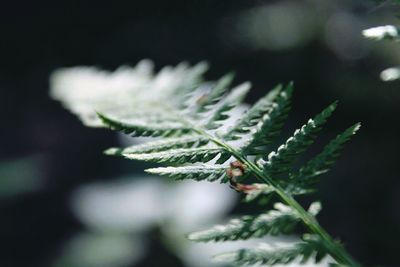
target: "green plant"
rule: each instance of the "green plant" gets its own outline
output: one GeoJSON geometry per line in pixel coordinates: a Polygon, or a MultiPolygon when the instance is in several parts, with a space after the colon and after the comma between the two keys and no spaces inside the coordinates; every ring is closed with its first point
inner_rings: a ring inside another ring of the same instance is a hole
{"type": "Polygon", "coordinates": [[[154,137],[158,140],[124,148],[110,148],[104,153],[132,159],[165,164],[166,166],[145,170],[150,173],[167,176],[177,180],[188,179],[229,183],[232,188],[246,195],[246,201],[250,202],[259,199],[279,199],[273,209],[256,216],[247,216],[230,221],[225,225],[187,235],[190,240],[201,242],[246,239],[265,236],[291,233],[297,224],[304,224],[305,232],[300,241],[287,246],[274,249],[263,247],[244,249],[216,256],[220,260],[242,265],[261,263],[270,265],[285,264],[298,260],[305,262],[312,258],[318,262],[326,255],[330,255],[334,261],[331,266],[359,266],[345,250],[341,244],[330,236],[320,225],[315,217],[322,206],[317,201],[306,210],[297,202],[296,197],[312,193],[320,175],[328,171],[338,157],[343,146],[361,126],[357,122],[328,143],[320,153],[299,168],[294,167],[295,161],[314,141],[318,133],[336,108],[337,102],[333,103],[300,128],[275,151],[271,151],[271,145],[279,135],[290,110],[294,84],[279,85],[243,113],[238,110],[251,86],[248,82],[230,89],[234,76],[229,74],[214,82],[203,81],[202,75],[206,68],[206,64],[199,64],[191,68],[185,65],[163,69],[158,75],[152,76],[150,62],[142,62],[136,68],[119,70],[115,74],[89,69],[60,70],[52,77],[53,97],[60,100],[75,113],[79,114],[87,125],[106,127],[137,137],[154,137]],[[83,72],[97,77],[99,94],[92,90],[83,98],[81,90],[72,90],[73,84],[87,82],[79,77],[83,72]],[[135,85],[115,86],[122,74],[134,78],[135,85]]]}

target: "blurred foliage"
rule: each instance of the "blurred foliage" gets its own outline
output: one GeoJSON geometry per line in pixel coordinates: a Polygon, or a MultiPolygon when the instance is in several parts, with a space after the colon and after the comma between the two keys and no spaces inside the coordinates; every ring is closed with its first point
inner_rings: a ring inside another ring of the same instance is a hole
{"type": "MultiPolygon", "coordinates": [[[[391,25],[387,25],[383,26],[380,26],[367,29],[363,30],[363,33],[364,37],[370,39],[379,41],[382,40],[399,41],[400,37],[399,32],[399,26],[391,25]]],[[[400,79],[400,67],[392,67],[382,71],[380,74],[381,79],[386,82],[400,79]]]]}
{"type": "Polygon", "coordinates": [[[25,193],[33,192],[40,189],[43,184],[43,159],[39,156],[33,156],[25,158],[17,159],[5,161],[0,162],[0,197],[15,196],[25,193]]]}
{"type": "Polygon", "coordinates": [[[374,2],[379,3],[391,3],[389,2],[398,3],[399,2],[400,4],[400,1],[398,0],[373,0],[374,2]]]}

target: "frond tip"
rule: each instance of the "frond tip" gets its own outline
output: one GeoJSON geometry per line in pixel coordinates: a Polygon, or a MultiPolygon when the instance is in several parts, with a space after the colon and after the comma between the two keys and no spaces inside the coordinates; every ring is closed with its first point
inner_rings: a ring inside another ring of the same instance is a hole
{"type": "Polygon", "coordinates": [[[344,144],[350,140],[352,136],[356,134],[361,127],[361,123],[357,123],[350,127],[340,134],[326,145],[321,153],[309,161],[299,170],[297,174],[293,174],[292,177],[293,180],[301,184],[310,186],[315,182],[315,178],[328,171],[329,169],[335,162],[340,155],[340,153],[343,148],[344,144]]]}
{"type": "Polygon", "coordinates": [[[273,176],[290,171],[295,157],[303,152],[313,143],[317,133],[321,130],[321,128],[326,122],[329,117],[330,117],[337,106],[337,101],[329,106],[325,109],[313,119],[311,119],[304,125],[300,129],[296,130],[292,137],[287,140],[286,143],[279,147],[276,152],[271,152],[268,156],[268,160],[263,164],[264,172],[269,176],[273,176]]]}

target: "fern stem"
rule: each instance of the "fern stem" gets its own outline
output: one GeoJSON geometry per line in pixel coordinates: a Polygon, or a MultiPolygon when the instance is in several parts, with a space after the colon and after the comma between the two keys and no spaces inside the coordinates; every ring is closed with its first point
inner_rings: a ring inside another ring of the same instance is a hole
{"type": "Polygon", "coordinates": [[[180,121],[192,129],[199,134],[207,138],[212,142],[228,151],[238,160],[245,164],[257,179],[273,187],[274,190],[284,203],[290,206],[298,212],[303,223],[310,231],[310,232],[319,236],[323,242],[328,252],[337,263],[350,267],[361,267],[361,265],[349,255],[343,246],[334,241],[330,234],[323,229],[314,216],[309,213],[291,196],[287,194],[281,186],[277,184],[269,177],[263,173],[263,172],[257,165],[250,161],[237,150],[222,140],[210,134],[205,130],[184,119],[180,114],[176,114],[173,109],[165,108],[180,121]]]}
{"type": "Polygon", "coordinates": [[[361,265],[354,260],[345,250],[341,245],[334,241],[330,234],[325,231],[318,222],[315,217],[310,214],[291,196],[286,193],[281,186],[277,184],[270,178],[263,174],[262,170],[257,165],[250,161],[234,148],[203,130],[191,125],[196,132],[210,139],[214,143],[222,147],[231,153],[236,158],[245,164],[256,177],[261,181],[273,187],[278,195],[284,203],[290,206],[298,212],[303,223],[311,232],[320,236],[324,243],[326,248],[331,256],[340,264],[351,267],[361,267],[361,265]]]}
{"type": "MultiPolygon", "coordinates": [[[[267,178],[261,175],[257,174],[257,177],[261,178],[262,181],[269,181],[268,183],[274,187],[277,193],[282,200],[288,205],[295,209],[299,213],[301,218],[303,222],[309,229],[312,232],[319,235],[322,239],[330,255],[339,263],[354,267],[361,267],[344,249],[341,245],[337,244],[329,234],[325,231],[314,217],[310,214],[292,197],[285,193],[283,189],[278,185],[274,184],[270,179],[264,179],[267,178]]],[[[254,173],[258,173],[257,172],[251,167],[254,173]]]]}

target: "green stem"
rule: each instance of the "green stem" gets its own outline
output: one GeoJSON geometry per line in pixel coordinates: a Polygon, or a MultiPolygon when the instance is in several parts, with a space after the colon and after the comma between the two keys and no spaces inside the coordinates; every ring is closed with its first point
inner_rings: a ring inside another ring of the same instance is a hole
{"type": "Polygon", "coordinates": [[[337,263],[350,267],[360,267],[362,266],[350,256],[341,245],[334,241],[334,239],[321,227],[316,218],[306,211],[291,195],[287,194],[283,188],[272,179],[264,174],[262,170],[257,165],[250,161],[238,151],[228,144],[210,134],[205,130],[196,126],[192,123],[186,120],[181,116],[170,109],[168,109],[178,120],[187,125],[199,134],[204,136],[217,145],[228,151],[238,160],[245,164],[256,177],[261,181],[273,187],[274,190],[284,203],[288,205],[298,212],[303,223],[312,233],[319,235],[325,246],[329,254],[335,259],[337,263]]]}
{"type": "Polygon", "coordinates": [[[262,170],[257,165],[250,161],[235,149],[221,140],[214,137],[202,129],[192,126],[197,133],[207,137],[214,143],[224,148],[232,154],[236,158],[246,165],[257,178],[267,184],[273,187],[275,191],[284,203],[290,206],[297,211],[304,225],[313,233],[319,235],[329,253],[339,264],[343,264],[350,267],[361,267],[361,265],[354,260],[344,249],[341,245],[334,241],[334,240],[320,225],[317,220],[300,205],[292,196],[288,195],[280,185],[276,183],[269,177],[263,174],[262,170]]]}

